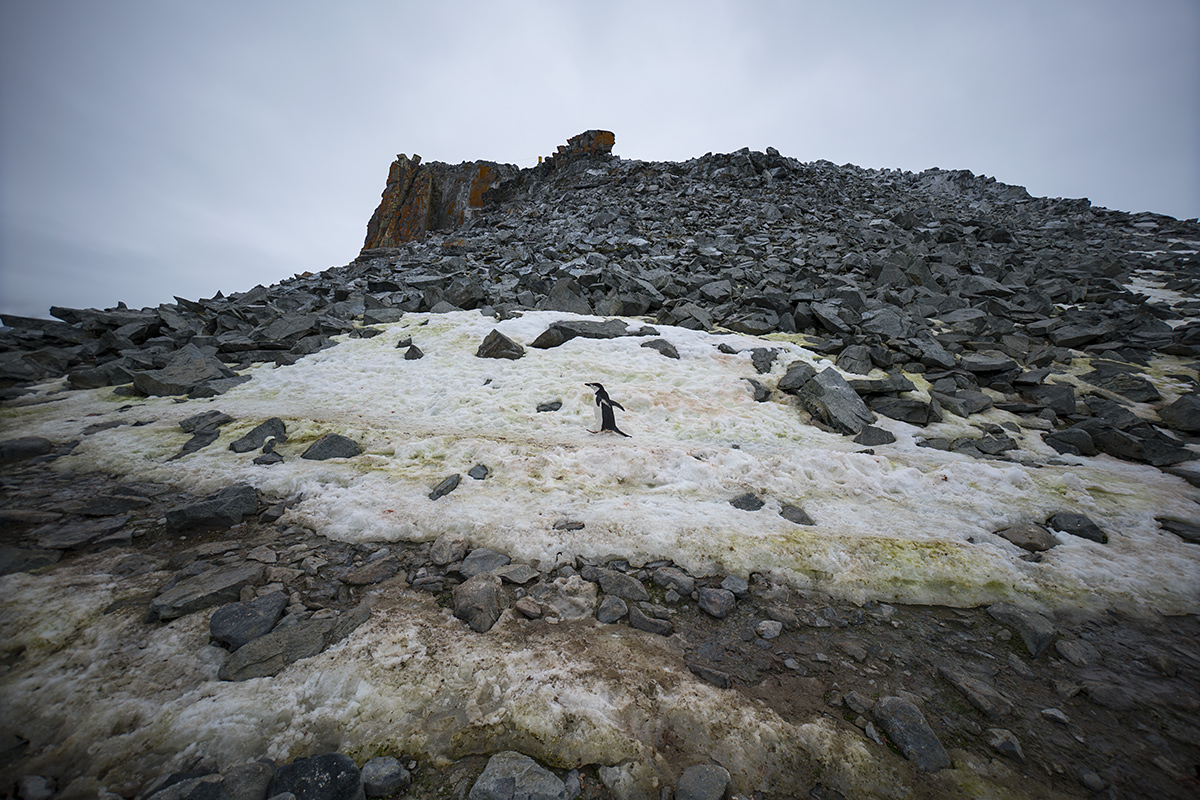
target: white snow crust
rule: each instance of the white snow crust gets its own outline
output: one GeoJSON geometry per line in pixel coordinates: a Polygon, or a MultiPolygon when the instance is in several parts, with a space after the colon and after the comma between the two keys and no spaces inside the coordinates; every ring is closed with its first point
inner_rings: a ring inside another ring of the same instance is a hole
{"type": "MultiPolygon", "coordinates": [[[[477,358],[474,351],[493,327],[526,346],[555,321],[574,315],[538,311],[500,322],[475,312],[411,315],[372,338],[350,339],[288,367],[257,366],[252,380],[212,400],[182,402],[152,397],[123,412],[111,390],[77,391],[8,416],[4,427],[63,441],[99,420],[146,421],[92,434],[59,463],[63,469],[96,469],[210,491],[240,480],[272,493],[303,497],[288,520],[344,541],[424,541],[449,531],[543,567],[582,557],[617,556],[638,563],[666,557],[699,574],[760,572],[799,588],[816,588],[847,598],[968,606],[1008,599],[1046,608],[1104,608],[1186,613],[1200,609],[1200,549],[1162,531],[1154,517],[1196,518],[1200,491],[1156,469],[1108,458],[1057,457],[1061,466],[1038,466],[1053,454],[1036,430],[1014,433],[1026,461],[982,460],[917,446],[919,437],[982,435],[972,423],[1016,421],[1000,410],[919,428],[881,416],[877,423],[899,439],[868,454],[848,438],[811,425],[795,401],[777,392],[767,403],[755,403],[744,378],[774,383],[795,359],[830,366],[799,342],[657,326],[681,354],[675,361],[641,345],[647,338],[574,339],[554,349],[531,349],[519,360],[477,358]],[[1087,513],[1109,534],[1105,545],[1064,534],[1038,564],[1020,559],[1024,552],[992,532],[1022,522],[1041,522],[1057,510],[1087,513]],[[286,463],[265,467],[251,463],[257,453],[233,454],[227,445],[272,415],[284,419],[290,440],[277,448],[286,463]],[[212,408],[236,417],[217,442],[189,456],[168,462],[187,439],[177,421],[212,408]],[[590,381],[599,381],[624,408],[617,422],[632,438],[594,433],[590,381]],[[332,431],[362,443],[363,456],[319,462],[298,457],[313,440],[332,431]],[[767,346],[781,350],[770,375],[756,376],[747,350],[767,346]],[[817,525],[797,526],[777,514],[782,504],[803,506],[817,525]],[[442,477],[462,473],[460,488],[435,502],[427,496],[442,477]],[[737,510],[728,500],[751,491],[768,501],[757,513],[737,510]],[[410,335],[427,356],[407,362],[394,345],[410,335]],[[485,481],[465,477],[478,462],[492,470],[485,481]],[[538,403],[561,400],[561,411],[538,413],[538,403]],[[562,520],[583,521],[581,531],[555,530],[562,520]],[[720,353],[721,342],[740,352],[720,353]]],[[[1185,389],[1161,371],[1151,376],[1167,398],[1185,389]]]]}

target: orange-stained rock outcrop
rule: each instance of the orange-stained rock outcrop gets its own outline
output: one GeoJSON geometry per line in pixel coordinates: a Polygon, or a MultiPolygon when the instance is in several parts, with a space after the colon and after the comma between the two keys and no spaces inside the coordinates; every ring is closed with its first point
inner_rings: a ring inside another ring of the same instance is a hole
{"type": "MultiPolygon", "coordinates": [[[[419,155],[407,156],[401,153],[391,165],[387,182],[380,203],[369,222],[363,249],[387,248],[422,239],[427,231],[452,229],[461,225],[488,202],[489,191],[522,172],[516,166],[486,161],[464,162],[454,166],[435,161],[424,165],[419,155]]],[[[556,153],[533,169],[540,174],[551,172],[564,162],[577,158],[608,157],[615,142],[614,133],[602,130],[589,130],[572,138],[557,148],[556,153]]]]}

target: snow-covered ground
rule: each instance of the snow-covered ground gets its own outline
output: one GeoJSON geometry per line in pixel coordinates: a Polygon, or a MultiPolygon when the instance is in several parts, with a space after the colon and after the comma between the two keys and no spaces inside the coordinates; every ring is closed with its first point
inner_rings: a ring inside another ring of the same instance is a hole
{"type": "MultiPolygon", "coordinates": [[[[877,424],[895,433],[899,441],[870,451],[808,423],[796,403],[779,392],[767,403],[754,402],[745,377],[772,385],[796,358],[829,366],[801,342],[657,327],[681,354],[675,361],[641,345],[646,338],[578,339],[513,361],[476,358],[476,348],[493,327],[526,346],[564,313],[538,311],[500,322],[475,312],[409,315],[374,338],[347,339],[290,367],[257,366],[252,380],[211,401],[128,400],[106,389],[70,392],[64,399],[9,411],[1,423],[5,436],[40,435],[64,442],[100,420],[148,421],[91,434],[60,464],[63,469],[97,469],[209,491],[239,480],[271,493],[303,496],[290,520],[345,541],[429,540],[448,530],[466,533],[471,541],[547,567],[578,556],[621,556],[635,563],[666,557],[700,574],[761,572],[800,588],[815,587],[849,599],[972,605],[1006,599],[1048,608],[1105,607],[1178,613],[1200,610],[1200,548],[1161,530],[1154,517],[1195,518],[1200,491],[1156,469],[1111,459],[1057,456],[1034,431],[1021,431],[1016,461],[982,460],[916,446],[920,437],[981,435],[973,423],[1015,421],[999,410],[921,428],[881,417],[877,424]],[[1057,510],[1086,513],[1109,534],[1107,545],[1067,535],[1036,564],[993,531],[1023,522],[1041,522],[1057,510]],[[277,448],[286,463],[259,467],[227,445],[273,415],[284,419],[290,440],[277,448]],[[212,408],[236,417],[216,443],[182,459],[169,461],[187,439],[177,421],[212,408]],[[617,422],[632,438],[595,434],[590,381],[599,381],[624,408],[617,422]],[[331,431],[361,442],[363,456],[319,462],[298,458],[311,441],[331,431]],[[747,350],[767,345],[782,350],[771,375],[757,376],[747,350]],[[464,475],[458,490],[433,502],[427,495],[440,480],[454,472],[464,475]],[[817,525],[799,526],[778,515],[781,504],[802,506],[817,525]],[[727,501],[750,491],[767,501],[757,513],[738,510],[727,501]],[[427,354],[409,362],[395,344],[408,336],[427,354]],[[465,472],[481,462],[492,470],[486,481],[470,480],[465,472]],[[564,520],[582,521],[586,527],[568,532],[554,526],[564,520]],[[558,400],[560,411],[537,412],[538,404],[558,400]],[[740,351],[722,354],[721,342],[740,351]]],[[[1160,369],[1150,375],[1168,400],[1185,389],[1160,369]]]]}

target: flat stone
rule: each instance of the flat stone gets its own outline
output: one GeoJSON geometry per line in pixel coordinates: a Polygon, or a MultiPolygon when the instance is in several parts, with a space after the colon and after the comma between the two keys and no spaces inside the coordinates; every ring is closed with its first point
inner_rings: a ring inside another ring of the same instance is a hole
{"type": "Polygon", "coordinates": [[[639,346],[655,350],[664,356],[676,360],[680,358],[679,354],[675,346],[665,339],[657,339],[645,342],[639,346]]]}
{"type": "Polygon", "coordinates": [[[278,627],[270,632],[247,643],[235,651],[220,669],[218,675],[221,680],[238,681],[275,675],[296,661],[316,655],[340,641],[369,618],[370,612],[368,605],[362,604],[336,617],[313,618],[278,627]]]}
{"type": "Polygon", "coordinates": [[[361,446],[356,442],[344,436],[334,433],[328,433],[317,440],[301,454],[301,458],[312,460],[325,460],[335,458],[348,458],[356,456],[363,452],[361,446]]]}
{"type": "Polygon", "coordinates": [[[653,580],[656,585],[677,591],[682,597],[689,597],[695,589],[695,580],[688,574],[674,567],[661,567],[653,573],[653,580]]]}
{"type": "Polygon", "coordinates": [[[216,568],[179,582],[165,590],[151,601],[147,618],[149,622],[171,620],[213,605],[238,601],[243,587],[260,583],[265,569],[262,564],[254,563],[225,568],[216,568]]]}

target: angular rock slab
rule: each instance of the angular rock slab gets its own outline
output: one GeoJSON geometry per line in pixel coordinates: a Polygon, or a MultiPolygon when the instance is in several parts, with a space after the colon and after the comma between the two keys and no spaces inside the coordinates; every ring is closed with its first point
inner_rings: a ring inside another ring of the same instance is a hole
{"type": "Polygon", "coordinates": [[[467,796],[468,800],[566,800],[567,792],[564,782],[531,758],[515,751],[505,751],[492,756],[467,796]]]}
{"type": "Polygon", "coordinates": [[[827,368],[805,383],[797,393],[806,409],[815,417],[841,433],[855,435],[861,432],[866,426],[875,421],[876,417],[842,376],[832,368],[827,368]]]}
{"type": "Polygon", "coordinates": [[[151,622],[171,620],[213,605],[237,601],[244,586],[261,582],[265,569],[263,565],[254,563],[224,569],[218,568],[184,580],[168,588],[151,601],[147,620],[151,622]]]}
{"type": "Polygon", "coordinates": [[[301,454],[301,458],[312,460],[325,460],[333,458],[348,458],[356,456],[363,452],[361,446],[356,442],[344,436],[334,433],[330,433],[321,437],[311,445],[301,454]]]}
{"type": "Polygon", "coordinates": [[[480,358],[499,358],[513,360],[521,358],[525,352],[523,347],[494,328],[485,338],[479,347],[475,355],[480,358]]]}
{"type": "Polygon", "coordinates": [[[213,639],[227,646],[232,650],[236,650],[251,641],[268,633],[279,619],[288,602],[288,595],[280,590],[247,603],[239,602],[224,606],[216,611],[211,618],[209,627],[210,635],[213,639]]]}
{"type": "Polygon", "coordinates": [[[871,712],[884,731],[905,757],[912,762],[920,771],[932,772],[947,768],[951,765],[949,756],[920,710],[908,700],[895,696],[887,696],[879,699],[871,712]]]}
{"type": "Polygon", "coordinates": [[[275,675],[295,661],[316,655],[340,641],[369,618],[370,608],[364,603],[335,618],[311,619],[279,627],[267,634],[251,641],[234,651],[218,673],[220,680],[238,681],[275,675]]]}
{"type": "Polygon", "coordinates": [[[988,607],[987,612],[998,622],[1014,629],[1020,634],[1030,654],[1036,658],[1050,646],[1057,636],[1057,631],[1052,622],[1041,614],[1009,603],[998,603],[988,607]]]}
{"type": "Polygon", "coordinates": [[[199,528],[208,529],[218,529],[227,528],[240,522],[245,517],[256,513],[258,509],[258,493],[255,488],[246,484],[239,484],[221,490],[199,502],[167,511],[166,516],[166,529],[171,533],[199,528]]]}

